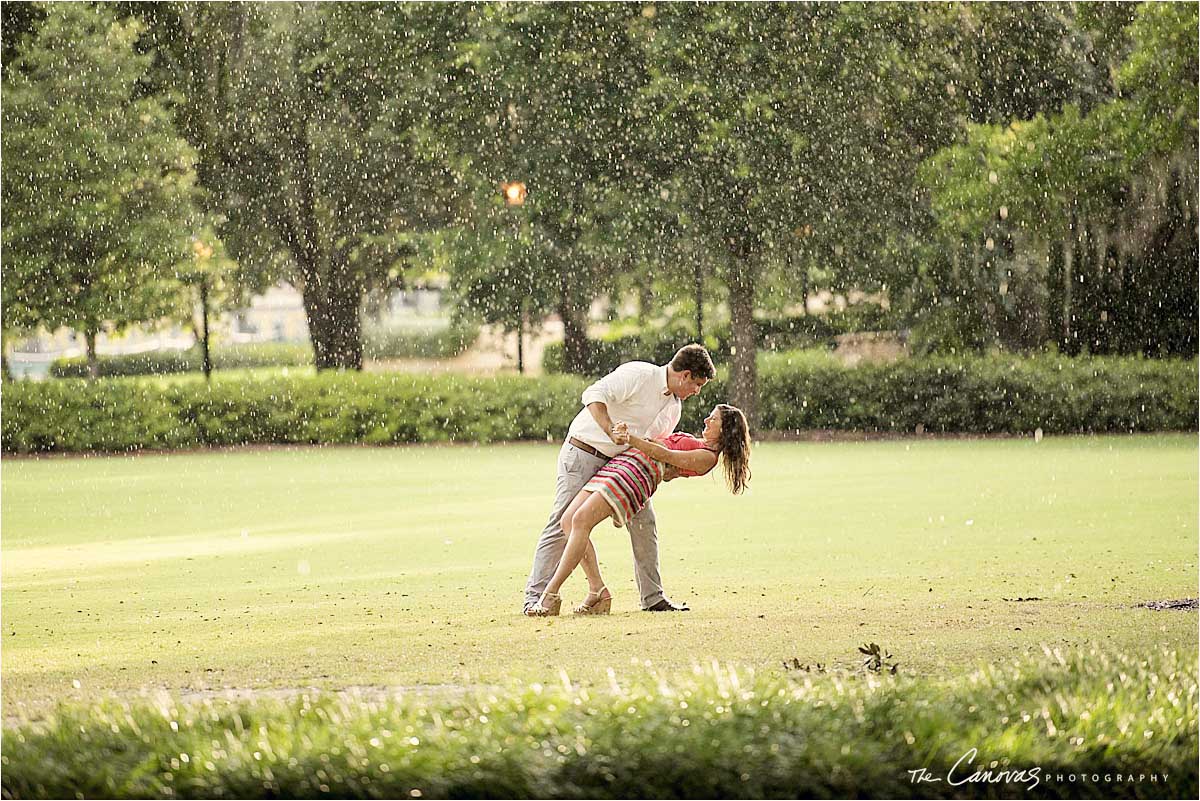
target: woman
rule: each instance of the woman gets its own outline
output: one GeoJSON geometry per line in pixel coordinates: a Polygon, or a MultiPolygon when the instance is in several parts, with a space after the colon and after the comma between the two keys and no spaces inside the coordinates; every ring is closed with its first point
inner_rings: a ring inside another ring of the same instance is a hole
{"type": "Polygon", "coordinates": [[[612,517],[614,526],[621,526],[642,509],[662,481],[707,474],[721,459],[729,488],[735,494],[742,493],[750,478],[749,462],[750,446],[748,424],[742,410],[721,403],[705,418],[702,438],[683,433],[675,433],[657,442],[645,440],[629,433],[625,423],[617,423],[613,429],[613,441],[632,447],[610,460],[584,487],[564,512],[561,522],[568,541],[555,573],[538,603],[529,612],[540,617],[549,614],[548,602],[557,605],[561,586],[578,565],[582,564],[589,583],[589,592],[584,602],[574,609],[575,614],[607,614],[611,609],[611,594],[604,585],[594,547],[590,539],[593,528],[604,519],[612,517]]]}

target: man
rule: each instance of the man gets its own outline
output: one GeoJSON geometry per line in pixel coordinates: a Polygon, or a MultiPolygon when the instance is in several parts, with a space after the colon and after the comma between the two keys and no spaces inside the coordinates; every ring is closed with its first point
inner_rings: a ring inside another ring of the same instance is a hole
{"type": "MultiPolygon", "coordinates": [[[[691,344],[680,349],[668,365],[655,365],[645,362],[627,362],[586,389],[582,395],[583,408],[572,422],[558,458],[555,501],[549,518],[536,546],[533,565],[525,591],[524,613],[529,614],[553,575],[568,539],[560,524],[561,516],[572,500],[606,461],[627,448],[612,439],[615,421],[627,423],[629,431],[647,439],[671,434],[680,420],[682,401],[695,395],[716,374],[712,359],[703,345],[691,344]]],[[[689,611],[686,605],[673,603],[665,597],[660,576],[656,524],[653,506],[649,503],[627,523],[632,545],[636,576],[643,611],[689,611]]],[[[560,614],[558,606],[550,614],[560,614]]]]}

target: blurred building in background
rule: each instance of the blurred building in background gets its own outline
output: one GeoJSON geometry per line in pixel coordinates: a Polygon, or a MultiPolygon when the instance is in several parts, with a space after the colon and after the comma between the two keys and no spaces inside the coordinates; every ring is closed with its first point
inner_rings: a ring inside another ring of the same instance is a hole
{"type": "MultiPolygon", "coordinates": [[[[308,342],[308,326],[301,292],[289,284],[281,283],[252,298],[247,306],[222,312],[210,324],[216,343],[308,342]]],[[[41,378],[46,376],[53,360],[85,356],[83,333],[64,327],[52,332],[39,331],[6,339],[3,345],[10,371],[15,378],[41,378]]],[[[450,314],[444,302],[444,287],[432,284],[406,289],[397,288],[371,294],[364,308],[364,318],[380,325],[401,325],[414,319],[435,320],[450,314]]],[[[126,355],[161,350],[185,350],[196,345],[196,336],[190,325],[164,320],[158,327],[134,326],[118,334],[102,332],[97,335],[97,353],[101,356],[126,355]]]]}

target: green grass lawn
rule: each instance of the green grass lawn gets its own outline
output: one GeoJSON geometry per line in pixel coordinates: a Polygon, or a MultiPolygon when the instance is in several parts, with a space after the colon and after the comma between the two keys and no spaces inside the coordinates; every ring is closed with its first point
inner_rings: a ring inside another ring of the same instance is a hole
{"type": "MultiPolygon", "coordinates": [[[[856,646],[873,640],[891,651],[903,672],[938,677],[1050,647],[1095,643],[1133,653],[1159,647],[1196,651],[1196,614],[1135,609],[1137,602],[1197,595],[1197,438],[1188,435],[841,443],[765,443],[755,449],[750,493],[734,498],[712,477],[672,482],[656,497],[664,578],[671,597],[692,603],[688,615],[652,615],[638,611],[627,534],[604,524],[595,541],[616,600],[611,618],[527,620],[518,614],[532,550],[553,494],[555,445],[254,450],[130,457],[6,459],[2,465],[3,700],[6,717],[39,712],[55,702],[151,690],[496,684],[515,679],[559,680],[560,667],[579,682],[601,682],[647,660],[668,671],[717,660],[771,670],[790,657],[847,668],[857,663],[856,646]]],[[[581,575],[565,585],[567,604],[585,591],[581,575]]]]}

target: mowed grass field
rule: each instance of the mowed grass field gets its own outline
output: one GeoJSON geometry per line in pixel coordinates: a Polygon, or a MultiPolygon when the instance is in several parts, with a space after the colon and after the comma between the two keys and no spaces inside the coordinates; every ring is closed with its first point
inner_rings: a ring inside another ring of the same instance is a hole
{"type": "MultiPolygon", "coordinates": [[[[482,447],[318,448],[2,461],[2,697],[6,718],[37,715],[52,704],[165,689],[180,694],[237,689],[479,686],[521,680],[599,682],[648,661],[666,672],[716,660],[770,670],[786,659],[846,668],[858,664],[857,645],[877,641],[909,674],[956,675],[983,663],[1054,647],[1096,644],[1133,653],[1163,648],[1196,649],[1197,613],[1136,608],[1139,602],[1197,595],[1197,437],[1185,434],[1161,436],[758,444],[754,450],[751,490],[736,498],[714,477],[671,482],[656,497],[663,573],[669,595],[692,604],[690,614],[650,614],[639,611],[627,534],[606,524],[594,535],[615,601],[612,617],[527,619],[518,614],[532,550],[551,502],[557,445],[529,444],[482,447]]],[[[581,574],[566,584],[565,603],[577,601],[586,589],[581,574]]]]}

